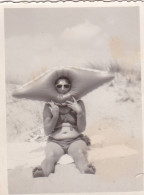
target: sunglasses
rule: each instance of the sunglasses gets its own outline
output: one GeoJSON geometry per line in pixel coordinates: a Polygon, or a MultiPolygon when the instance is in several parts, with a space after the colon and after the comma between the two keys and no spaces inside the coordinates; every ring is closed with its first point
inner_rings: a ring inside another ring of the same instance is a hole
{"type": "Polygon", "coordinates": [[[62,85],[61,84],[57,84],[56,87],[58,88],[62,88],[63,85],[64,87],[65,88],[70,88],[70,84],[66,84],[62,85]]]}

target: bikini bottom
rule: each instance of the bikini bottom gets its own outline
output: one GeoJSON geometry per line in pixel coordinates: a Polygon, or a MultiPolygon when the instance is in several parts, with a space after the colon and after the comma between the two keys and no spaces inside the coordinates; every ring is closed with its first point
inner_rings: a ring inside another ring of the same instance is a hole
{"type": "Polygon", "coordinates": [[[81,134],[77,137],[75,138],[61,139],[63,140],[56,139],[50,136],[48,138],[48,142],[52,142],[56,143],[61,146],[64,151],[65,154],[68,153],[68,149],[70,145],[74,142],[79,140],[83,140],[87,145],[88,147],[90,144],[90,138],[89,140],[88,136],[81,134]]]}

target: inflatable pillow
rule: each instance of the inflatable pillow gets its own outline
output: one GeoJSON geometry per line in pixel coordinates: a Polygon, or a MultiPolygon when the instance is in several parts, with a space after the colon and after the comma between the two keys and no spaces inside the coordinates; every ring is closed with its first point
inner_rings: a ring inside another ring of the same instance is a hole
{"type": "Polygon", "coordinates": [[[63,103],[67,100],[70,100],[72,95],[73,96],[78,100],[85,95],[107,82],[112,80],[114,76],[107,72],[98,70],[85,68],[75,67],[69,67],[67,68],[61,68],[53,69],[52,71],[48,71],[42,74],[35,79],[27,83],[13,93],[13,96],[19,98],[25,98],[34,100],[38,100],[47,102],[52,100],[53,101],[57,103],[63,103]],[[62,77],[68,78],[71,84],[71,88],[69,92],[65,94],[59,94],[56,89],[55,84],[56,81],[62,77]]]}

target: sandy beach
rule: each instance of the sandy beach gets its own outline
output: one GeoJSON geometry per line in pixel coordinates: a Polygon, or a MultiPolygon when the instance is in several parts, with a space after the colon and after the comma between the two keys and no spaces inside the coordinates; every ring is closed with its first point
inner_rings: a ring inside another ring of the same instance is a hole
{"type": "Polygon", "coordinates": [[[142,128],[141,105],[141,97],[140,82],[128,83],[127,80],[119,75],[118,74],[114,81],[99,88],[83,98],[86,107],[87,117],[87,128],[85,132],[90,138],[92,144],[89,149],[88,154],[89,160],[93,163],[96,168],[96,174],[92,175],[80,174],[72,160],[69,156],[65,155],[56,166],[55,173],[50,175],[48,178],[32,178],[32,169],[36,166],[40,164],[44,157],[44,149],[47,138],[44,136],[42,122],[42,114],[44,103],[35,101],[14,99],[11,94],[15,87],[15,85],[9,84],[7,86],[7,120],[8,142],[8,175],[9,193],[14,194],[23,194],[32,193],[34,194],[43,193],[98,192],[109,192],[138,191],[142,190],[142,128]]]}
{"type": "Polygon", "coordinates": [[[90,154],[90,158],[93,162],[97,170],[96,175],[90,175],[80,174],[73,163],[71,163],[69,157],[65,157],[66,160],[61,160],[61,164],[57,164],[56,167],[55,173],[46,178],[32,178],[32,168],[40,163],[44,156],[43,153],[43,147],[38,144],[22,143],[20,144],[13,144],[9,145],[9,154],[15,148],[19,148],[15,152],[16,156],[8,157],[9,161],[9,192],[13,194],[24,194],[31,193],[35,194],[40,193],[63,193],[94,192],[103,192],[126,191],[139,191],[142,187],[142,180],[141,176],[136,175],[141,172],[140,167],[141,163],[139,160],[140,158],[136,150],[127,147],[122,145],[102,148],[96,150],[92,150],[90,154]],[[67,160],[71,164],[65,164],[67,160]],[[25,151],[22,156],[21,151],[25,151]],[[112,154],[112,150],[116,152],[112,154]]]}

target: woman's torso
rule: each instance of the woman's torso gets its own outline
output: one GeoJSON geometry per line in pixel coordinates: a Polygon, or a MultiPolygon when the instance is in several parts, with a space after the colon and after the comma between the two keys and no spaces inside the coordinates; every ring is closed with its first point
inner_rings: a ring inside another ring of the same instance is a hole
{"type": "Polygon", "coordinates": [[[59,116],[55,129],[54,134],[53,132],[50,136],[56,139],[61,139],[59,140],[64,139],[75,138],[79,136],[80,134],[77,130],[77,118],[76,113],[66,106],[61,107],[60,105],[59,110],[59,116]]]}

